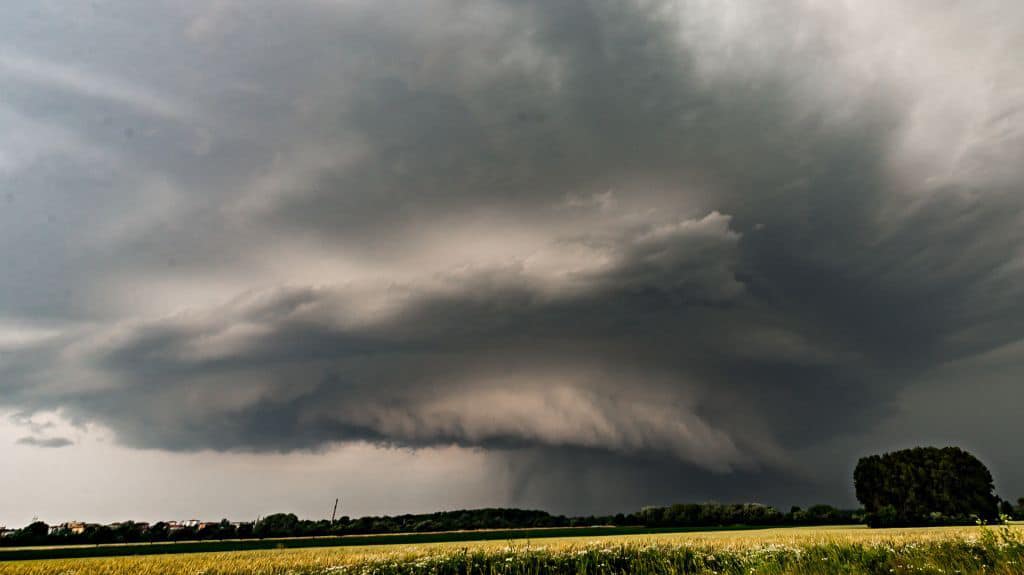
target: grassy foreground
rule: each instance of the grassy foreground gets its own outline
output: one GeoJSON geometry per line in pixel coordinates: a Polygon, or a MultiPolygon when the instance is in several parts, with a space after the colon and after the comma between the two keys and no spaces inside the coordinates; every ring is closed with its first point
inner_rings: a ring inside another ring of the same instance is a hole
{"type": "Polygon", "coordinates": [[[860,528],[797,528],[736,532],[553,539],[518,545],[498,542],[446,543],[428,545],[266,550],[241,552],[24,561],[0,563],[0,573],[15,575],[65,574],[69,575],[186,574],[192,575],[311,574],[390,575],[610,575],[614,574],[671,575],[692,573],[722,575],[935,574],[977,574],[1018,575],[1024,573],[1024,541],[1020,528],[979,528],[872,530],[860,528]]]}
{"type": "MultiPolygon", "coordinates": [[[[321,547],[360,547],[384,545],[410,545],[452,542],[466,542],[475,545],[485,541],[535,540],[553,538],[571,538],[628,535],[646,535],[689,532],[707,532],[708,528],[683,527],[663,528],[597,526],[589,527],[480,530],[436,532],[281,538],[219,540],[88,545],[84,544],[48,546],[0,547],[0,562],[20,560],[124,556],[138,555],[248,551],[266,549],[321,547]]],[[[738,531],[764,528],[753,526],[714,527],[714,531],[738,531]]]]}

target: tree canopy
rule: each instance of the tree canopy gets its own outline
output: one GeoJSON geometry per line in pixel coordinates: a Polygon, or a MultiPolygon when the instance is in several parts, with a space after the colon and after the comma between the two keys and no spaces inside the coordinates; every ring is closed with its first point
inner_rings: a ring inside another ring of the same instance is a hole
{"type": "Polygon", "coordinates": [[[995,495],[992,475],[984,464],[971,454],[957,447],[919,447],[861,458],[856,466],[854,478],[857,499],[865,506],[867,524],[874,526],[920,525],[973,522],[977,518],[992,520],[998,519],[998,499],[995,495]]]}

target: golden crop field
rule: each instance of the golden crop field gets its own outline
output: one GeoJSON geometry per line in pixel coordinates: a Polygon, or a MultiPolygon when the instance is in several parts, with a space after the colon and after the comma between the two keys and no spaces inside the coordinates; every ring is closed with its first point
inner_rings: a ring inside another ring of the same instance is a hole
{"type": "Polygon", "coordinates": [[[856,526],[850,527],[783,528],[745,531],[714,531],[690,533],[557,538],[510,542],[492,541],[250,551],[27,561],[0,563],[0,573],[7,575],[157,575],[190,575],[309,574],[348,573],[356,575],[428,574],[434,575],[486,573],[515,575],[636,573],[642,575],[689,573],[730,574],[932,573],[936,575],[981,573],[1024,574],[1024,527],[986,529],[974,527],[918,528],[877,530],[856,526]]]}

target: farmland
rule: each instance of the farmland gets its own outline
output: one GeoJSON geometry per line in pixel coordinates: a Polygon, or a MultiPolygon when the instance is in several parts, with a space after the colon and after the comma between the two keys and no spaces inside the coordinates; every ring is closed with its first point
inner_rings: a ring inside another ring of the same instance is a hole
{"type": "Polygon", "coordinates": [[[518,575],[635,573],[641,575],[688,573],[725,574],[844,574],[865,573],[928,574],[970,573],[1024,574],[1024,530],[1020,527],[985,528],[963,527],[872,530],[861,527],[821,527],[680,533],[655,533],[582,537],[555,537],[537,540],[506,541],[492,540],[291,549],[286,548],[230,552],[0,562],[0,573],[18,575],[62,573],[70,575],[185,574],[231,575],[349,573],[359,575],[455,575],[477,573],[518,575]]]}
{"type": "MultiPolygon", "coordinates": [[[[465,530],[426,533],[406,533],[333,537],[289,537],[258,539],[242,539],[93,545],[61,545],[0,548],[0,562],[21,559],[53,559],[140,555],[243,551],[321,547],[391,547],[463,542],[474,545],[489,541],[540,540],[554,538],[577,540],[582,537],[671,534],[686,532],[708,532],[708,528],[671,527],[667,528],[592,526],[593,527],[465,530]]],[[[715,531],[749,530],[757,527],[738,526],[716,527],[715,531]]]]}

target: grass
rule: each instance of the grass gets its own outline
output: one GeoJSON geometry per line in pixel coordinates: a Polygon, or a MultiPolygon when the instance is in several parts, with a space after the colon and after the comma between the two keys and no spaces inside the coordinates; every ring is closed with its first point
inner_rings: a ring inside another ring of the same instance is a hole
{"type": "Polygon", "coordinates": [[[597,537],[554,538],[519,544],[493,541],[322,548],[26,561],[0,563],[0,573],[14,575],[157,575],[343,574],[348,575],[596,575],[630,574],[643,575],[673,575],[692,573],[712,575],[852,575],[863,574],[924,575],[976,574],[1019,575],[1024,572],[1024,530],[1017,528],[940,528],[877,530],[829,527],[825,528],[798,528],[680,534],[643,534],[597,537]]]}
{"type": "MultiPolygon", "coordinates": [[[[212,541],[196,541],[91,545],[39,546],[0,548],[0,562],[18,560],[72,558],[187,553],[241,551],[267,549],[322,547],[353,547],[387,545],[407,545],[453,542],[468,542],[526,540],[554,538],[569,538],[626,535],[646,535],[688,532],[706,532],[710,528],[689,528],[683,527],[665,528],[595,526],[590,527],[451,531],[445,532],[389,534],[279,538],[212,541]]],[[[757,529],[757,526],[728,526],[714,529],[728,531],[757,529]]]]}

